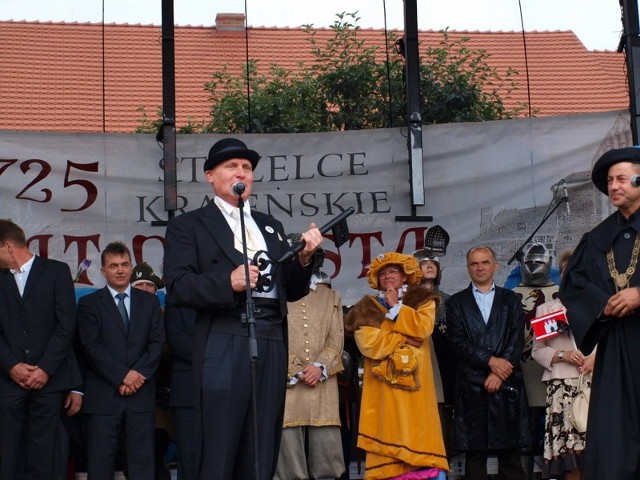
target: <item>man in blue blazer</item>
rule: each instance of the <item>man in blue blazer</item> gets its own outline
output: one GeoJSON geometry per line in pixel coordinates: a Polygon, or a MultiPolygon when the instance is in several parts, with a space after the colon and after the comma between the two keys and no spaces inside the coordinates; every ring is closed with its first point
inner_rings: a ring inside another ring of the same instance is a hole
{"type": "Polygon", "coordinates": [[[28,248],[25,234],[21,227],[7,219],[0,219],[0,479],[12,480],[22,478],[29,480],[47,480],[53,478],[54,456],[59,420],[67,392],[82,381],[72,346],[76,320],[76,310],[73,281],[68,265],[61,262],[42,258],[31,253],[28,248]],[[25,447],[24,456],[18,452],[21,445],[25,447]],[[26,465],[19,463],[18,459],[26,459],[26,465]]]}
{"type": "Polygon", "coordinates": [[[80,299],[78,305],[78,333],[86,362],[84,411],[86,419],[89,480],[111,480],[114,474],[120,427],[124,429],[125,452],[128,478],[136,480],[154,480],[154,445],[155,373],[158,366],[164,342],[164,332],[159,301],[156,295],[132,287],[129,283],[132,271],[131,256],[128,248],[122,242],[112,242],[101,253],[101,271],[107,282],[105,287],[80,299]]]}
{"type": "MultiPolygon", "coordinates": [[[[302,236],[304,248],[290,259],[261,271],[254,263],[245,269],[242,250],[242,225],[238,209],[240,196],[246,202],[253,191],[253,171],[261,157],[238,139],[226,138],[213,144],[204,164],[204,173],[215,194],[213,201],[201,208],[178,216],[169,223],[165,239],[164,271],[169,301],[175,305],[197,309],[193,366],[196,379],[196,439],[198,443],[199,480],[271,480],[277,458],[282,428],[287,371],[286,323],[287,301],[294,301],[307,294],[313,253],[322,241],[322,235],[313,223],[302,236]],[[254,313],[258,358],[252,371],[247,329],[240,320],[246,309],[247,290],[245,272],[257,309],[254,313]],[[271,289],[256,289],[259,278],[270,278],[271,289]],[[252,398],[256,399],[259,408],[255,420],[257,433],[254,429],[252,398]],[[259,444],[254,446],[254,432],[259,444]],[[255,372],[255,382],[250,381],[255,372]]],[[[280,260],[289,247],[282,224],[271,216],[245,208],[243,212],[249,262],[260,251],[267,251],[273,259],[280,260]]]]}

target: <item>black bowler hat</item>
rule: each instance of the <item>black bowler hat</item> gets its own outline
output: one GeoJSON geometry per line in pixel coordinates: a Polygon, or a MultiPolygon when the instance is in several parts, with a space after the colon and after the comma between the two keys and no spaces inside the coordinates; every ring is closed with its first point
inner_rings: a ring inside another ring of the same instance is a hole
{"type": "Polygon", "coordinates": [[[607,180],[610,167],[618,163],[623,162],[640,163],[640,146],[634,146],[632,147],[628,147],[610,150],[603,154],[596,162],[593,168],[591,176],[592,181],[599,190],[606,195],[608,195],[607,180]]]}
{"type": "Polygon", "coordinates": [[[215,143],[211,148],[204,164],[204,170],[205,172],[214,168],[221,163],[232,158],[237,158],[246,159],[250,161],[254,170],[261,156],[256,151],[248,149],[244,142],[234,138],[225,138],[215,143]]]}

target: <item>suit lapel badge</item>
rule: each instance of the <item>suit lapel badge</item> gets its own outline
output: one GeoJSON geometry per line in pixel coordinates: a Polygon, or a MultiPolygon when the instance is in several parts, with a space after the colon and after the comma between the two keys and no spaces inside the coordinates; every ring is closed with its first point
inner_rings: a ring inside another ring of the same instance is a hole
{"type": "Polygon", "coordinates": [[[274,229],[270,226],[266,226],[265,228],[266,232],[271,233],[269,234],[273,234],[274,233],[274,229]]]}

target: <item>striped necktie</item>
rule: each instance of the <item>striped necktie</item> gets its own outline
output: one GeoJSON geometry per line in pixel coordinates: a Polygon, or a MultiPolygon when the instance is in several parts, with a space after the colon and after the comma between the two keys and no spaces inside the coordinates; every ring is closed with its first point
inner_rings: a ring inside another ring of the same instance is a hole
{"type": "MultiPolygon", "coordinates": [[[[242,244],[241,221],[238,208],[234,208],[231,212],[231,216],[236,222],[234,229],[233,227],[234,241],[234,248],[242,253],[242,244]]],[[[260,250],[260,242],[255,237],[251,229],[245,224],[245,228],[247,248],[247,253],[249,260],[253,259],[256,252],[260,250]]]]}

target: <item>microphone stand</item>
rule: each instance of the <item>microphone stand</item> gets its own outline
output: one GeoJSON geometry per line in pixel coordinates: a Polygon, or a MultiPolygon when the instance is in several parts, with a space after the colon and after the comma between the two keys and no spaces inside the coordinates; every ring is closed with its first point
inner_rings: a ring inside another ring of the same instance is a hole
{"type": "Polygon", "coordinates": [[[246,303],[246,309],[245,313],[241,314],[241,320],[243,325],[247,325],[248,331],[250,359],[251,394],[252,410],[252,420],[254,451],[254,471],[256,480],[260,479],[258,447],[257,397],[256,393],[257,378],[257,365],[258,351],[257,340],[255,330],[255,307],[252,295],[252,290],[250,284],[250,278],[248,257],[246,236],[244,214],[243,210],[244,206],[244,202],[242,198],[243,191],[238,194],[238,203],[241,233],[245,279],[246,303]]]}
{"type": "Polygon", "coordinates": [[[520,260],[523,256],[523,247],[529,243],[537,232],[544,224],[560,205],[564,203],[568,203],[569,199],[568,196],[562,196],[557,202],[555,206],[544,216],[540,223],[527,239],[523,243],[517,250],[506,264],[509,265],[516,259],[520,260]]]}

